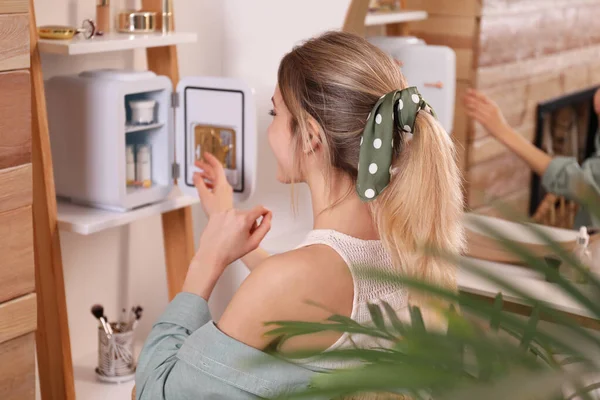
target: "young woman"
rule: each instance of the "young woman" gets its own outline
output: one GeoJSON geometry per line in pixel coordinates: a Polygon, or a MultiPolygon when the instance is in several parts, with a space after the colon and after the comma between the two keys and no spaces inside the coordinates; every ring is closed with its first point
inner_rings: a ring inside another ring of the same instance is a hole
{"type": "MultiPolygon", "coordinates": [[[[426,303],[402,287],[368,280],[360,275],[360,267],[415,276],[447,288],[456,288],[454,267],[442,260],[418,253],[424,243],[455,253],[460,251],[463,241],[460,221],[463,207],[460,178],[452,141],[415,88],[409,88],[393,59],[363,39],[349,34],[333,32],[311,40],[286,55],[281,62],[273,99],[272,122],[268,130],[268,140],[278,162],[278,179],[284,183],[304,182],[310,187],[314,217],[314,229],[298,249],[270,257],[258,247],[270,227],[271,213],[262,206],[246,212],[232,208],[232,191],[216,158],[207,155],[195,180],[204,210],[210,216],[183,288],[154,327],[140,357],[136,378],[138,399],[243,399],[266,398],[306,387],[311,376],[319,371],[348,366],[347,362],[327,362],[312,359],[293,363],[263,352],[279,339],[267,335],[266,322],[280,320],[323,321],[333,314],[348,316],[360,323],[369,323],[368,302],[388,301],[401,317],[406,316],[408,302],[426,303]],[[218,278],[229,263],[241,258],[251,271],[217,324],[212,321],[206,304],[218,278]]],[[[326,349],[373,345],[363,338],[333,332],[296,338],[277,349],[280,354],[301,349],[326,349]]],[[[425,314],[426,320],[435,321],[433,312],[425,314]]]]}
{"type": "MultiPolygon", "coordinates": [[[[470,89],[465,97],[465,103],[468,116],[480,123],[488,132],[521,158],[531,167],[533,171],[542,177],[542,184],[548,192],[576,201],[583,202],[575,221],[576,227],[583,226],[589,226],[600,227],[600,220],[594,217],[586,210],[585,203],[595,198],[600,199],[600,133],[596,134],[595,142],[596,148],[595,154],[580,166],[574,157],[551,157],[513,130],[507,123],[498,105],[488,97],[479,91],[470,89]]],[[[600,89],[594,95],[594,108],[600,119],[600,89]]]]}

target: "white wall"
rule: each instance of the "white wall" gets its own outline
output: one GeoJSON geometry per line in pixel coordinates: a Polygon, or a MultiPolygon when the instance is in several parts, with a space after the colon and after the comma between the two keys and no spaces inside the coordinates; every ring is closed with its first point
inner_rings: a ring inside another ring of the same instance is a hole
{"type": "MultiPolygon", "coordinates": [[[[303,187],[300,191],[298,215],[295,219],[291,213],[289,188],[275,182],[275,161],[268,148],[265,132],[270,118],[267,114],[271,95],[276,81],[276,72],[280,58],[300,40],[328,29],[341,27],[349,0],[305,0],[296,2],[272,0],[175,0],[175,9],[177,30],[198,32],[198,43],[179,46],[179,63],[182,76],[199,75],[221,75],[242,78],[255,88],[258,110],[259,159],[256,195],[244,207],[262,203],[273,210],[275,219],[271,237],[290,231],[309,228],[312,221],[307,193],[303,187]]],[[[137,333],[140,339],[144,338],[157,316],[167,303],[166,281],[160,217],[154,217],[130,225],[131,238],[129,244],[124,241],[123,230],[115,229],[88,236],[82,236],[61,232],[61,239],[73,357],[76,362],[82,355],[94,353],[96,347],[95,322],[89,311],[91,304],[104,303],[109,318],[117,317],[118,304],[124,299],[143,305],[146,311],[137,333]],[[118,267],[121,257],[129,257],[129,268],[124,270],[118,267]]],[[[136,51],[72,57],[42,56],[45,78],[60,74],[69,74],[92,68],[126,68],[143,69],[146,65],[144,51],[136,51]]],[[[94,18],[94,0],[35,0],[37,24],[79,24],[83,18],[94,18]]],[[[214,314],[218,316],[227,303],[232,293],[246,274],[244,266],[236,265],[226,272],[211,303],[214,314]]],[[[197,206],[193,211],[197,238],[206,220],[197,206]]],[[[130,2],[112,0],[113,14],[130,2]]]]}

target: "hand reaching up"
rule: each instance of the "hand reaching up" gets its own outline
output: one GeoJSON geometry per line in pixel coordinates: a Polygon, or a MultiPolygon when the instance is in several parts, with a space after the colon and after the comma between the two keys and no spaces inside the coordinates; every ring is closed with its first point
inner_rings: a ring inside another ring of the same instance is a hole
{"type": "Polygon", "coordinates": [[[466,112],[469,117],[472,118],[482,125],[491,135],[498,139],[503,139],[508,133],[512,132],[505,119],[499,107],[494,101],[478,90],[472,89],[468,89],[464,99],[464,103],[466,107],[466,112]]]}

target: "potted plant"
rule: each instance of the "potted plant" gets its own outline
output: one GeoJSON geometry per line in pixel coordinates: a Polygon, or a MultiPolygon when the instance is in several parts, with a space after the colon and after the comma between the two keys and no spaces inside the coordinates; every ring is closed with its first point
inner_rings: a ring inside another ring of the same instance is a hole
{"type": "MultiPolygon", "coordinates": [[[[600,353],[600,335],[592,334],[567,315],[495,274],[490,274],[477,267],[477,263],[454,257],[454,261],[460,266],[491,281],[503,289],[519,296],[533,310],[528,317],[522,318],[503,310],[503,295],[499,293],[493,303],[437,287],[415,279],[397,275],[371,274],[370,278],[390,280],[452,304],[449,309],[440,310],[448,320],[448,329],[442,332],[429,329],[425,326],[419,307],[410,307],[411,322],[401,321],[387,303],[369,305],[372,322],[367,325],[361,325],[346,317],[335,315],[323,323],[275,321],[271,333],[285,340],[295,336],[326,331],[333,331],[367,335],[389,343],[389,347],[369,349],[343,349],[320,353],[318,357],[355,360],[360,364],[352,369],[333,371],[316,377],[307,391],[298,394],[296,398],[350,398],[364,393],[397,394],[394,398],[458,400],[513,400],[550,399],[555,400],[592,399],[590,393],[600,387],[600,365],[594,355],[600,353]],[[539,323],[543,315],[569,335],[558,334],[539,323]],[[597,381],[587,382],[596,373],[597,381]]],[[[530,230],[552,250],[552,257],[562,260],[564,267],[575,269],[588,280],[587,286],[578,285],[566,279],[542,257],[483,222],[480,227],[501,246],[553,283],[563,292],[582,306],[589,315],[600,320],[600,279],[569,252],[534,225],[523,224],[524,229],[530,230]]],[[[586,203],[594,214],[600,216],[599,198],[586,203]]],[[[433,249],[423,249],[442,257],[452,257],[433,249]]],[[[294,354],[301,358],[315,354],[294,354]]],[[[512,218],[516,215],[504,209],[512,218]]]]}

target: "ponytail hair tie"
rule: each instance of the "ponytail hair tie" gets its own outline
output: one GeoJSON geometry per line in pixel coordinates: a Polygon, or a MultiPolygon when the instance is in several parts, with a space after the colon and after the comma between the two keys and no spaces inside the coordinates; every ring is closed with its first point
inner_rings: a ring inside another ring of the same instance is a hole
{"type": "Polygon", "coordinates": [[[378,100],[368,118],[361,139],[358,170],[357,192],[362,201],[367,202],[374,200],[390,183],[395,130],[396,126],[400,132],[409,133],[413,132],[417,115],[420,110],[425,110],[437,118],[436,114],[428,103],[424,101],[416,87],[411,87],[391,92],[383,96],[378,100]]]}

